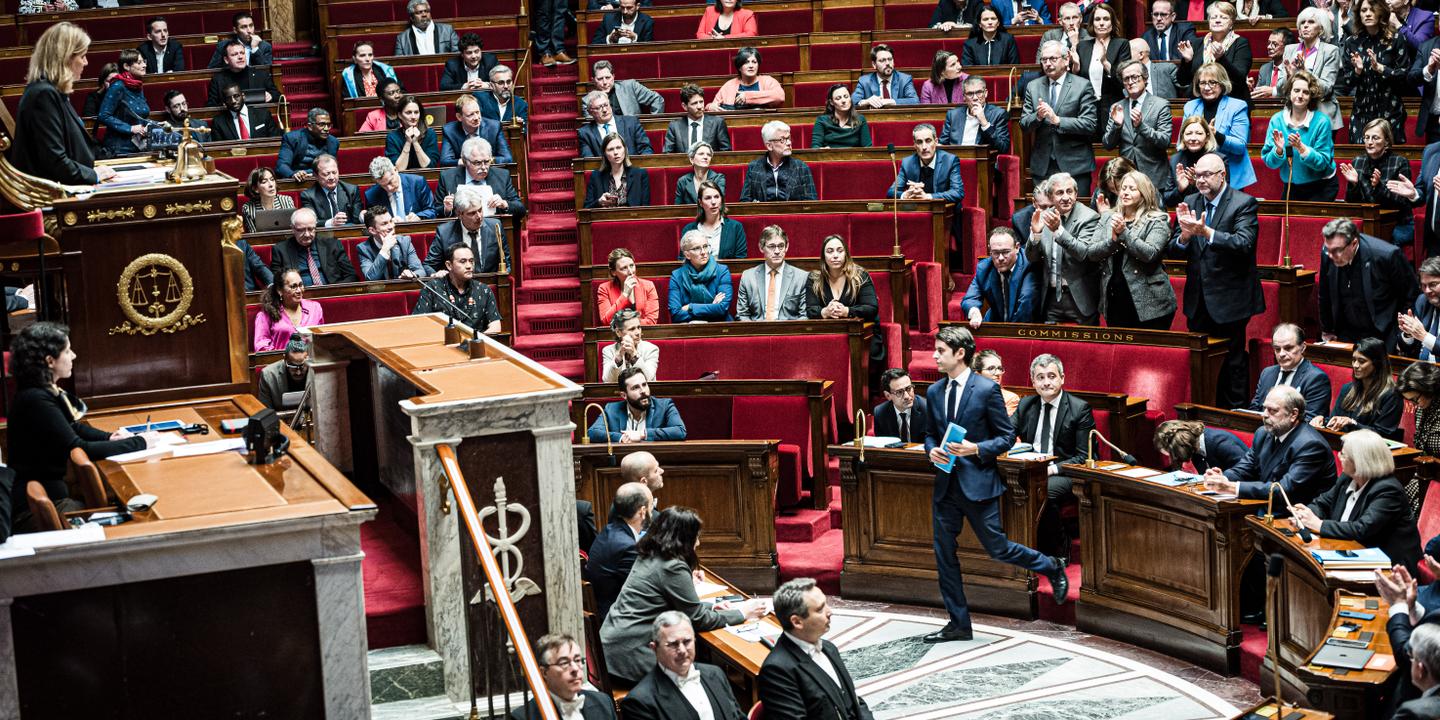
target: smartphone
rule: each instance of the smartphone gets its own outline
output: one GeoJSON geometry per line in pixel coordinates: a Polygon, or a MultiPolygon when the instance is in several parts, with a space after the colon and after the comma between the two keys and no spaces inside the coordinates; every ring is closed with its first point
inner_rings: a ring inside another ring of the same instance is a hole
{"type": "Polygon", "coordinates": [[[1351,558],[1357,557],[1357,553],[1352,550],[1341,550],[1337,553],[1342,557],[1351,558]]]}

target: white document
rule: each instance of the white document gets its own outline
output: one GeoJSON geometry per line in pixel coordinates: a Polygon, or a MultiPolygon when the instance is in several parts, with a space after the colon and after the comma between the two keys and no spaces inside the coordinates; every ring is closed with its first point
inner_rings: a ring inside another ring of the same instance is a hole
{"type": "Polygon", "coordinates": [[[168,457],[176,447],[165,445],[111,456],[106,459],[120,463],[136,462],[161,457],[168,457]]]}
{"type": "Polygon", "coordinates": [[[0,552],[27,549],[54,547],[103,541],[105,537],[103,526],[94,524],[87,524],[75,529],[71,529],[14,535],[7,542],[0,546],[0,552]]]}
{"type": "Polygon", "coordinates": [[[1127,469],[1115,471],[1117,475],[1133,478],[1145,478],[1155,476],[1161,474],[1157,471],[1149,468],[1139,467],[1132,467],[1127,469]]]}
{"type": "Polygon", "coordinates": [[[863,446],[866,448],[884,448],[892,444],[901,443],[900,438],[892,436],[863,436],[863,446]]]}
{"type": "Polygon", "coordinates": [[[1049,454],[1034,451],[1017,453],[1012,452],[1005,456],[1012,460],[1023,461],[1042,460],[1051,457],[1049,454]]]}
{"type": "Polygon", "coordinates": [[[763,638],[776,639],[784,632],[777,626],[771,623],[760,621],[726,627],[727,631],[742,639],[754,642],[760,642],[763,638]]]}
{"type": "Polygon", "coordinates": [[[712,583],[705,581],[695,581],[695,587],[697,596],[703,598],[709,595],[713,595],[727,591],[728,587],[721,584],[712,583]]]}
{"type": "Polygon", "coordinates": [[[174,457],[187,457],[220,453],[230,451],[245,451],[245,442],[243,438],[228,438],[219,440],[196,443],[190,443],[173,448],[174,457]]]}

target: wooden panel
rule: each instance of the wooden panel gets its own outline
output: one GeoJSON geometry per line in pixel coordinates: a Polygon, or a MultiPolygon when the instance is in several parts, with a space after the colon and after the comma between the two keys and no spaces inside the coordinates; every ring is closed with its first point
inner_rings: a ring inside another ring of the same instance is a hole
{"type": "Polygon", "coordinates": [[[1105,582],[1119,581],[1152,588],[1159,594],[1177,594],[1194,603],[1208,603],[1213,592],[1213,532],[1208,524],[1189,517],[1132,501],[1106,498],[1101,503],[1108,541],[1104,549],[1107,572],[1105,582]],[[1132,548],[1154,548],[1165,547],[1165,552],[1134,552],[1132,548]],[[1186,562],[1176,562],[1174,558],[1184,558],[1186,562]]]}

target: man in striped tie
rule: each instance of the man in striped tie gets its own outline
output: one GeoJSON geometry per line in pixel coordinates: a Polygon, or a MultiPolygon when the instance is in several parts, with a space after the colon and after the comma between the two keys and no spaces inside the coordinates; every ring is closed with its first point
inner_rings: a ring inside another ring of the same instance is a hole
{"type": "Polygon", "coordinates": [[[1437,345],[1437,337],[1440,333],[1440,256],[1432,256],[1423,261],[1419,269],[1421,294],[1415,299],[1413,308],[1408,313],[1397,316],[1401,333],[1399,348],[1402,353],[1429,362],[1436,362],[1440,355],[1440,349],[1437,345]]]}

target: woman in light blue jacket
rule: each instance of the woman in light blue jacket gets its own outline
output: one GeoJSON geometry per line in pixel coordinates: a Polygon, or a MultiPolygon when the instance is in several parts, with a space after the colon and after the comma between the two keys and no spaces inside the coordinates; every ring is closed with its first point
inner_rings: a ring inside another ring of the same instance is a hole
{"type": "Polygon", "coordinates": [[[1230,187],[1241,190],[1257,181],[1247,148],[1250,132],[1249,108],[1246,102],[1229,96],[1231,89],[1229,77],[1223,67],[1217,63],[1210,62],[1203,65],[1195,72],[1194,91],[1198,96],[1185,104],[1184,117],[1203,116],[1213,129],[1218,146],[1217,150],[1226,163],[1230,187]]]}
{"type": "Polygon", "coordinates": [[[1308,71],[1301,70],[1289,76],[1284,85],[1285,109],[1271,117],[1261,157],[1268,167],[1279,169],[1281,180],[1287,185],[1286,196],[1295,201],[1334,202],[1339,190],[1334,157],[1333,132],[1328,116],[1318,110],[1320,98],[1316,93],[1320,87],[1318,79],[1308,71]]]}

